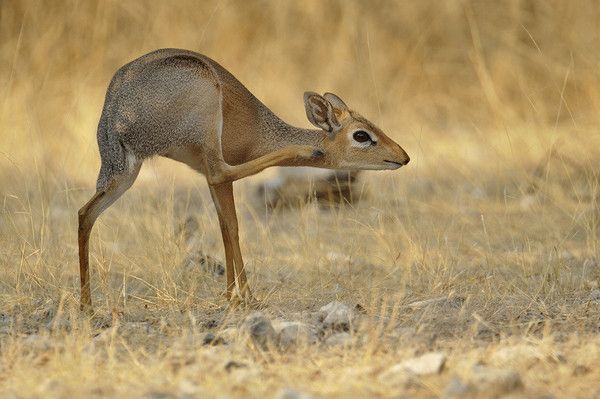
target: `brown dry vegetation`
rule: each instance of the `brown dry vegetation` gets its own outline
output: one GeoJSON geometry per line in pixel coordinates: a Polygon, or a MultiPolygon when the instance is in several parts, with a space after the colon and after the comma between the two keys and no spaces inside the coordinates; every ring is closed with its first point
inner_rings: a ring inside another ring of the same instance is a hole
{"type": "MultiPolygon", "coordinates": [[[[130,397],[272,397],[288,386],[318,397],[438,397],[453,378],[469,381],[476,364],[515,370],[523,384],[507,394],[513,397],[592,397],[600,395],[600,301],[593,296],[600,282],[599,249],[600,112],[600,6],[594,1],[301,1],[56,1],[0,0],[0,397],[79,397],[84,395],[130,397]],[[107,83],[119,65],[159,47],[182,47],[202,52],[221,62],[278,114],[293,124],[305,126],[302,91],[334,91],[396,139],[413,158],[401,171],[362,175],[364,201],[327,210],[308,204],[296,210],[265,211],[252,194],[260,177],[236,184],[242,243],[252,286],[269,318],[310,321],[313,313],[333,299],[365,309],[348,347],[306,346],[294,351],[260,350],[235,340],[224,346],[202,346],[203,334],[238,326],[250,309],[229,309],[223,297],[224,279],[196,268],[182,273],[178,266],[189,253],[178,227],[190,214],[198,220],[197,245],[214,258],[223,258],[218,225],[204,179],[183,167],[161,160],[147,162],[134,188],[100,218],[92,235],[91,261],[97,317],[90,322],[79,315],[75,212],[92,194],[99,161],[94,133],[107,83]],[[405,359],[435,349],[449,357],[442,373],[408,380],[385,377],[387,368],[405,359]],[[503,347],[532,347],[538,355],[503,359],[495,356],[503,347]],[[447,301],[414,308],[411,302],[447,296],[447,301]]],[[[472,393],[482,397],[501,396],[509,389],[490,385],[472,393]]]]}

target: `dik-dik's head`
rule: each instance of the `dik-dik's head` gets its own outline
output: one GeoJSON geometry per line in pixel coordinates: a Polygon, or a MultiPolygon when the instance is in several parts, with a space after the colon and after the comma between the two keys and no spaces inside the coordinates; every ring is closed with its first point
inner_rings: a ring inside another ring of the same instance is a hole
{"type": "Polygon", "coordinates": [[[305,109],[309,121],[317,127],[327,132],[327,138],[323,142],[326,157],[331,167],[342,169],[369,169],[373,170],[396,169],[408,163],[410,159],[406,152],[372,123],[348,108],[340,98],[331,93],[326,93],[322,96],[313,92],[305,92],[304,97],[305,109]]]}

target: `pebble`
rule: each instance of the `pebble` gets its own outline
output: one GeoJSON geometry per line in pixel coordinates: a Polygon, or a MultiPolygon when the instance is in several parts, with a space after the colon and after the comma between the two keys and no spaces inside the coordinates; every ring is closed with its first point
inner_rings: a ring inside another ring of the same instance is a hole
{"type": "Polygon", "coordinates": [[[211,332],[207,332],[204,336],[202,340],[202,345],[206,346],[207,345],[213,346],[226,344],[225,340],[220,336],[214,336],[216,335],[211,332]]]}
{"type": "Polygon", "coordinates": [[[345,332],[343,332],[332,335],[325,340],[325,346],[330,347],[345,347],[349,345],[352,341],[352,337],[349,333],[345,332]]]}
{"type": "Polygon", "coordinates": [[[292,388],[282,388],[275,394],[274,398],[277,399],[312,399],[313,397],[312,395],[306,392],[302,391],[292,388]]]}
{"type": "Polygon", "coordinates": [[[231,343],[235,341],[239,336],[239,332],[237,328],[233,327],[229,327],[222,330],[218,333],[218,337],[224,340],[226,344],[227,343],[231,343]]]}
{"type": "Polygon", "coordinates": [[[241,362],[233,361],[235,360],[231,360],[227,362],[224,367],[227,372],[229,372],[232,370],[237,369],[246,368],[249,366],[246,364],[241,362]]]}
{"type": "Polygon", "coordinates": [[[397,367],[416,375],[423,375],[436,374],[441,372],[446,361],[446,355],[440,352],[431,352],[421,356],[409,359],[392,367],[397,367]]]}
{"type": "Polygon", "coordinates": [[[585,270],[592,269],[592,270],[597,269],[599,265],[598,261],[594,258],[586,258],[583,263],[583,267],[585,270]]]}
{"type": "Polygon", "coordinates": [[[523,387],[520,375],[516,371],[508,369],[500,369],[477,365],[474,367],[470,377],[470,383],[477,387],[478,391],[488,397],[498,396],[512,392],[523,387]]]}
{"type": "Polygon", "coordinates": [[[317,343],[317,335],[314,329],[306,324],[299,322],[289,322],[281,328],[277,336],[277,340],[281,349],[286,350],[301,345],[311,345],[317,343]]]}
{"type": "Polygon", "coordinates": [[[470,395],[475,391],[474,387],[470,384],[464,382],[457,377],[453,377],[449,382],[444,389],[442,396],[444,398],[453,398],[464,397],[470,395]]]}
{"type": "Polygon", "coordinates": [[[31,334],[26,337],[23,341],[24,345],[31,351],[46,351],[52,349],[54,342],[47,336],[43,335],[31,334]]]}
{"type": "Polygon", "coordinates": [[[193,271],[198,270],[220,276],[224,275],[225,269],[222,263],[218,260],[209,255],[206,254],[200,250],[197,250],[189,254],[188,254],[181,264],[178,270],[181,272],[189,272],[193,271]]]}
{"type": "Polygon", "coordinates": [[[0,334],[6,334],[10,333],[13,320],[9,315],[2,313],[0,313],[0,334]]]}
{"type": "Polygon", "coordinates": [[[11,324],[13,320],[13,318],[7,314],[3,313],[0,313],[0,326],[6,326],[11,324]]]}
{"type": "Polygon", "coordinates": [[[64,317],[62,317],[58,315],[48,322],[46,326],[48,330],[56,332],[60,331],[64,331],[67,332],[71,330],[71,321],[64,317]]]}
{"type": "Polygon", "coordinates": [[[530,345],[515,345],[513,346],[508,346],[497,349],[491,356],[491,361],[499,366],[516,365],[525,365],[528,367],[533,365],[539,360],[543,358],[543,354],[536,348],[530,345]]]}
{"type": "Polygon", "coordinates": [[[319,312],[323,317],[322,322],[323,328],[337,330],[348,331],[355,316],[353,310],[348,306],[342,303],[334,301],[322,307],[319,312]]]}
{"type": "Polygon", "coordinates": [[[383,384],[397,388],[408,389],[412,387],[417,387],[421,385],[417,376],[409,372],[400,364],[396,364],[380,374],[378,378],[378,381],[383,384]]]}
{"type": "Polygon", "coordinates": [[[244,321],[242,328],[243,333],[245,333],[259,349],[266,350],[269,344],[275,342],[276,337],[276,333],[269,319],[260,312],[252,312],[244,321]]]}

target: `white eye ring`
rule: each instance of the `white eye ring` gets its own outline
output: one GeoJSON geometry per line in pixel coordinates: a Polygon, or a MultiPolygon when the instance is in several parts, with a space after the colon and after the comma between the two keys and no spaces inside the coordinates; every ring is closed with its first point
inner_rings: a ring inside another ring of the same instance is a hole
{"type": "Polygon", "coordinates": [[[373,138],[373,134],[364,130],[365,129],[360,129],[350,133],[351,145],[355,147],[361,148],[365,148],[376,145],[377,141],[373,138]]]}

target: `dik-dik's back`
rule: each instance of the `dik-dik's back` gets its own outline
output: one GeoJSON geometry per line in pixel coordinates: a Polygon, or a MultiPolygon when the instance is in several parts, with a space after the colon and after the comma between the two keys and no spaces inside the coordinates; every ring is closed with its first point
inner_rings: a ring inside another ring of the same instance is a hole
{"type": "Polygon", "coordinates": [[[132,153],[138,161],[156,154],[175,158],[178,149],[204,145],[209,130],[216,130],[220,137],[222,131],[236,131],[236,142],[224,151],[224,159],[234,164],[242,162],[254,151],[253,156],[260,156],[262,151],[255,151],[256,146],[250,144],[262,141],[260,137],[261,125],[265,124],[263,117],[271,118],[271,123],[279,120],[233,76],[217,63],[207,57],[190,51],[174,49],[163,49],[145,55],[127,64],[117,71],[109,86],[98,130],[98,139],[103,167],[121,169],[107,172],[112,175],[127,167],[127,154],[132,153]],[[254,134],[252,143],[245,141],[242,136],[251,129],[254,134]]]}

